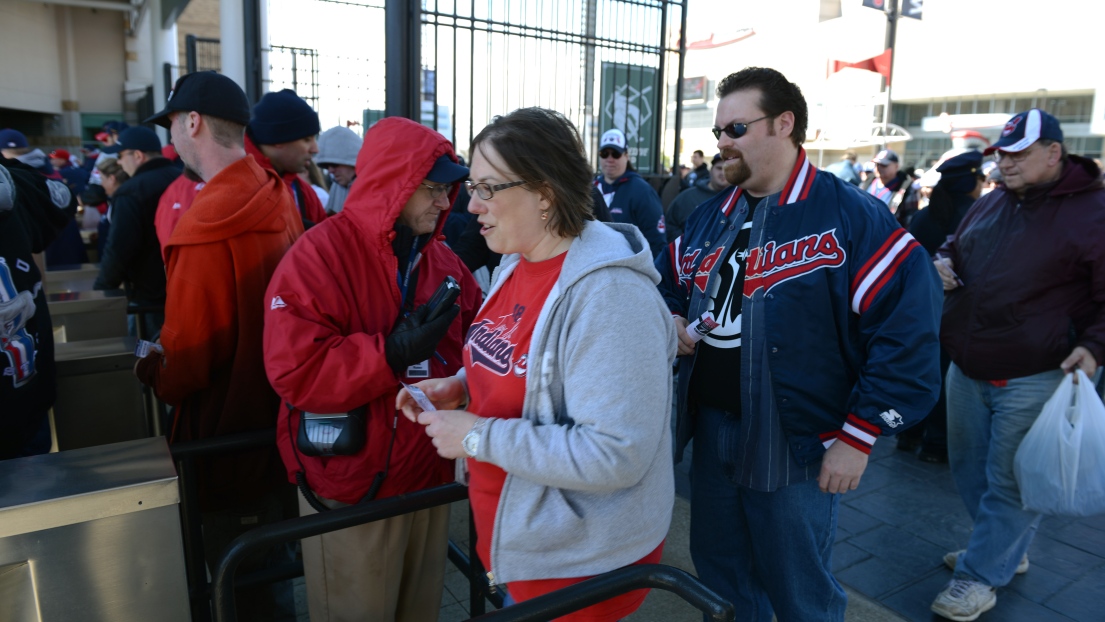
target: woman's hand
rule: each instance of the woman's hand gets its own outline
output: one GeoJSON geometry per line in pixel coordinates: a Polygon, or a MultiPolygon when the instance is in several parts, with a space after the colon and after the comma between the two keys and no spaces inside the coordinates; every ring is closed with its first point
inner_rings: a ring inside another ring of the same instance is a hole
{"type": "Polygon", "coordinates": [[[417,422],[426,426],[425,431],[431,437],[432,442],[440,456],[447,459],[464,458],[468,457],[462,446],[462,441],[475,424],[479,417],[465,411],[453,410],[439,410],[435,411],[422,411],[417,417],[417,422]]]}
{"type": "MultiPolygon", "coordinates": [[[[413,385],[423,391],[434,406],[440,410],[454,410],[465,404],[468,399],[466,385],[458,378],[454,376],[447,378],[438,378],[426,380],[413,385]]],[[[417,417],[422,411],[406,388],[402,388],[397,395],[396,406],[411,422],[417,422],[417,417]]]]}

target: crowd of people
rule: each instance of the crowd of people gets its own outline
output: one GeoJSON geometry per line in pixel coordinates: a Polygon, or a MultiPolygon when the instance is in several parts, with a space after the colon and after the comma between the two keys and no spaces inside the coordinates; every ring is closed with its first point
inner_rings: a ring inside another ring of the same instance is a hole
{"type": "MultiPolygon", "coordinates": [[[[1065,150],[1059,121],[1037,108],[1015,115],[987,151],[965,150],[935,167],[940,181],[922,190],[888,148],[860,167],[853,152],[822,171],[806,156],[807,104],[799,88],[774,69],[745,68],[719,82],[715,131],[718,152],[708,163],[702,151],[659,192],[634,171],[625,133],[611,128],[599,140],[597,174],[574,124],[557,111],[526,107],[495,118],[473,139],[464,161],[447,138],[411,120],[384,118],[361,137],[344,126],[321,131],[318,115],[292,90],[269,93],[251,108],[241,87],[215,71],[183,75],[163,110],[144,122],[168,129],[170,146],[148,127],[105,126],[100,152],[79,167],[64,149],[42,154],[15,130],[0,131],[0,341],[7,365],[1,385],[0,460],[47,452],[54,379],[50,323],[35,257],[68,228],[96,227],[102,247],[97,289],[124,287],[129,303],[146,309],[132,331],[158,344],[135,364],[134,374],[170,407],[170,443],[276,427],[277,446],[199,464],[205,553],[212,568],[227,543],[254,526],[460,481],[468,485],[479,559],[510,605],[621,567],[659,562],[670,526],[674,495],[673,464],[693,441],[690,543],[699,580],[733,604],[743,621],[843,620],[847,598],[830,565],[840,497],[860,486],[874,442],[885,435],[929,462],[948,462],[974,527],[964,549],[943,558],[955,575],[931,607],[947,619],[971,621],[995,605],[997,590],[1029,567],[1027,550],[1042,516],[1021,509],[1012,454],[1064,374],[1078,368],[1092,377],[1105,352],[1105,211],[1101,168],[1065,150]]],[[[311,620],[433,620],[442,598],[449,508],[437,507],[306,539],[301,543],[311,620]]],[[[243,619],[293,619],[287,586],[249,589],[238,600],[243,619]]],[[[618,621],[641,606],[643,590],[588,607],[565,620],[618,621]]],[[[248,563],[258,568],[294,554],[284,547],[248,563]]]]}

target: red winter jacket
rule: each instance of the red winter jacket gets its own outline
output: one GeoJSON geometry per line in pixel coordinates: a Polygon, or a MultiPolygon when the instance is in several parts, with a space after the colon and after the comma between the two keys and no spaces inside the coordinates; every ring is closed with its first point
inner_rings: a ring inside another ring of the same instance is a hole
{"type": "MultiPolygon", "coordinates": [[[[437,158],[444,153],[455,159],[451,144],[438,133],[406,119],[390,118],[380,121],[370,132],[372,148],[361,150],[356,163],[357,177],[342,211],[307,232],[281,262],[267,290],[264,335],[265,364],[270,381],[283,401],[277,425],[277,442],[291,482],[303,464],[310,487],[320,496],[350,504],[362,500],[376,474],[386,469],[393,425],[397,425],[388,474],[377,496],[381,498],[445,483],[453,479],[452,462],[439,458],[422,427],[397,414],[394,405],[401,378],[391,371],[385,356],[385,340],[400,315],[401,297],[398,282],[398,260],[392,248],[396,219],[437,158]],[[317,413],[340,413],[369,404],[367,443],[357,455],[317,458],[305,456],[293,447],[300,420],[300,409],[317,413]]],[[[457,279],[461,286],[461,312],[438,347],[436,356],[431,359],[431,376],[449,377],[461,367],[463,339],[481,300],[481,290],[458,257],[444,243],[440,232],[449,211],[442,211],[435,233],[422,251],[413,305],[425,304],[447,274],[457,279]]]]}
{"type": "Polygon", "coordinates": [[[206,184],[202,181],[194,181],[182,174],[168,186],[159,199],[154,221],[156,233],[162,250],[162,259],[167,263],[166,249],[172,233],[183,214],[190,208],[197,194],[206,184]]]}
{"type": "MultiPolygon", "coordinates": [[[[309,186],[304,188],[302,181],[295,173],[285,173],[281,176],[296,204],[302,217],[314,224],[318,224],[327,218],[325,209],[317,194],[309,186]],[[297,187],[300,191],[296,192],[297,187]]],[[[256,161],[264,168],[275,171],[275,167],[269,158],[263,154],[259,147],[253,141],[247,132],[245,139],[245,145],[247,153],[253,156],[256,161]]]]}

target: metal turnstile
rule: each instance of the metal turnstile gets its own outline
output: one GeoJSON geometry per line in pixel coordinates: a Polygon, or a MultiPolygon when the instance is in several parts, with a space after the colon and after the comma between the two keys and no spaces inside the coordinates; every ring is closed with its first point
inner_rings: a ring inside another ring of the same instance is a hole
{"type": "Polygon", "coordinates": [[[56,269],[47,269],[44,277],[47,293],[85,291],[92,291],[94,283],[99,274],[100,264],[90,264],[59,265],[56,269]]]}
{"type": "Polygon", "coordinates": [[[147,622],[187,622],[190,616],[178,507],[179,499],[175,470],[164,438],[159,437],[0,462],[0,604],[0,620],[15,622],[147,622]]]}
{"type": "Polygon", "coordinates": [[[152,425],[143,405],[142,386],[133,374],[135,341],[132,336],[55,343],[58,388],[56,401],[53,408],[55,429],[59,450],[69,450],[143,438],[153,435],[152,425]]]}
{"type": "Polygon", "coordinates": [[[68,292],[52,292],[47,285],[47,301],[53,325],[56,330],[64,328],[65,340],[70,342],[91,339],[127,336],[127,300],[122,290],[88,290],[68,292]]]}

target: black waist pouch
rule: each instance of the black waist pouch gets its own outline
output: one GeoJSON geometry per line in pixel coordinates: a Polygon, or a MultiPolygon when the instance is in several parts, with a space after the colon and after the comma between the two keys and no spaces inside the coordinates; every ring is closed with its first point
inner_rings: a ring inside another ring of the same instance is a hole
{"type": "Polygon", "coordinates": [[[355,455],[364,447],[367,437],[366,421],[368,406],[364,405],[346,413],[330,414],[319,414],[302,411],[296,444],[302,454],[314,457],[355,455]]]}

